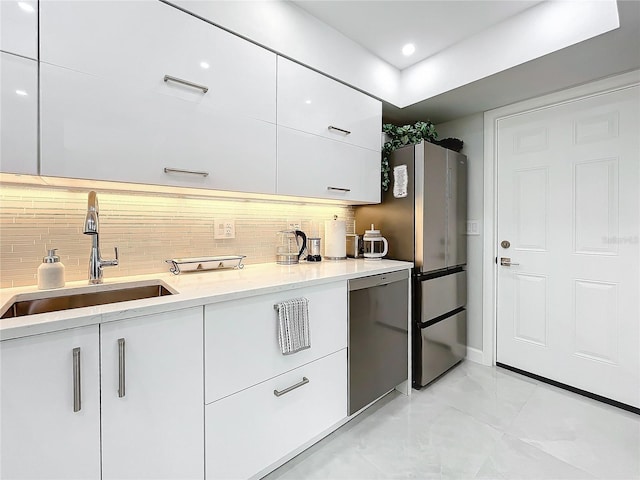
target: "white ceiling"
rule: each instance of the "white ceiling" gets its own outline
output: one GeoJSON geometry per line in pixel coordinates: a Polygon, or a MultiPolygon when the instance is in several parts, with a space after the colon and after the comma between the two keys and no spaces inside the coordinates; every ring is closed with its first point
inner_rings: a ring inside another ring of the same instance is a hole
{"type": "Polygon", "coordinates": [[[417,63],[467,38],[491,27],[541,2],[540,0],[409,0],[292,0],[295,4],[395,67],[401,70],[417,63]],[[400,50],[406,43],[413,43],[417,48],[412,56],[404,56],[400,50]]]}
{"type": "MultiPolygon", "coordinates": [[[[519,101],[627,71],[640,68],[640,0],[618,0],[620,28],[454,89],[404,108],[398,108],[385,102],[383,112],[386,122],[407,123],[429,119],[437,123],[488,110],[519,101]]],[[[472,36],[508,20],[515,15],[542,2],[526,0],[373,0],[292,0],[295,4],[397,68],[404,69],[472,36]],[[416,43],[416,53],[408,59],[401,54],[401,47],[408,42],[416,43]]]]}

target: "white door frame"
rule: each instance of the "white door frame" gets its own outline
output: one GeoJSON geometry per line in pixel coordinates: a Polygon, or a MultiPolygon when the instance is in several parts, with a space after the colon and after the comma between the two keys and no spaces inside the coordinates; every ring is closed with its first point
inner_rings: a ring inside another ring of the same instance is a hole
{"type": "Polygon", "coordinates": [[[496,359],[497,285],[497,217],[497,155],[497,123],[502,119],[571,102],[579,99],[586,98],[640,84],[640,70],[630,72],[528,100],[485,112],[484,120],[484,214],[485,231],[483,250],[483,335],[482,364],[487,365],[495,365],[496,359]]]}

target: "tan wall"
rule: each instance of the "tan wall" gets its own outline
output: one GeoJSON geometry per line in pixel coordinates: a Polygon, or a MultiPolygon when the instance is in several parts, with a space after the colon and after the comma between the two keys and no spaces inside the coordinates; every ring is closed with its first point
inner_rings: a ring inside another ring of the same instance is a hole
{"type": "MultiPolygon", "coordinates": [[[[103,257],[109,259],[113,257],[113,247],[117,245],[120,251],[120,267],[105,269],[105,278],[169,271],[165,259],[184,257],[239,254],[247,256],[245,264],[275,262],[276,232],[286,228],[289,220],[302,221],[302,230],[311,235],[323,235],[325,221],[336,215],[347,221],[347,232],[353,231],[353,210],[347,206],[306,204],[286,201],[213,198],[130,192],[123,193],[97,190],[100,210],[100,244],[103,257]],[[230,218],[235,220],[236,239],[214,240],[214,218],[230,218]]],[[[67,189],[47,186],[19,185],[0,185],[0,287],[5,288],[37,284],[36,271],[47,249],[56,248],[66,268],[66,281],[86,280],[91,242],[90,236],[82,234],[89,190],[67,189]]]]}

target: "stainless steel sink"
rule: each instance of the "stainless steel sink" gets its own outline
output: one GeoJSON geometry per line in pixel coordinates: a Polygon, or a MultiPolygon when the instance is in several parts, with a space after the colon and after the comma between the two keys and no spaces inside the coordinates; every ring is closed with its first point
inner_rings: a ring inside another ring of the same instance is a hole
{"type": "Polygon", "coordinates": [[[71,293],[49,296],[51,292],[43,293],[41,298],[33,298],[34,294],[17,295],[7,310],[2,313],[1,319],[79,308],[165,296],[177,293],[172,291],[163,284],[157,282],[146,285],[139,285],[121,288],[114,286],[110,286],[99,291],[87,291],[94,290],[90,287],[71,293]]]}

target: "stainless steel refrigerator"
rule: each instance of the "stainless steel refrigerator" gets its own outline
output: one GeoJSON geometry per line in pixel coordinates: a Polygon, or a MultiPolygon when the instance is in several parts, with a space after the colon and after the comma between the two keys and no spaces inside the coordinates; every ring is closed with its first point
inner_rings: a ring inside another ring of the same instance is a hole
{"type": "Polygon", "coordinates": [[[414,262],[412,289],[412,369],[413,387],[419,388],[430,383],[466,357],[466,284],[467,238],[466,234],[467,206],[467,158],[463,155],[430,143],[422,143],[396,150],[390,158],[391,184],[380,204],[357,207],[355,211],[356,233],[361,233],[373,223],[390,244],[387,258],[414,262]]]}

